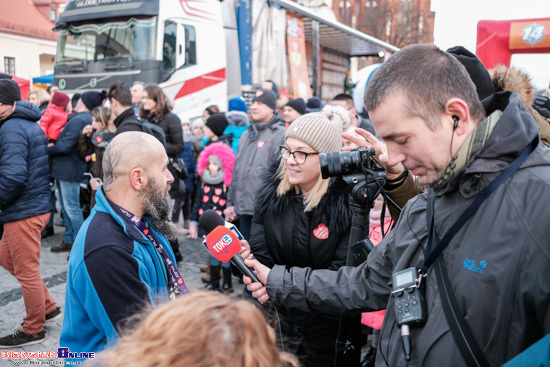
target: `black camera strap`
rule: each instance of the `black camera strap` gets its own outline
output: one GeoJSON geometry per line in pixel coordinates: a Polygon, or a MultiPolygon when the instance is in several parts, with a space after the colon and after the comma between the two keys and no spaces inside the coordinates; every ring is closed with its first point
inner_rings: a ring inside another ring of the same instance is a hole
{"type": "Polygon", "coordinates": [[[532,141],[523,151],[496,179],[491,182],[485,191],[480,193],[471,205],[466,209],[455,223],[432,250],[432,242],[436,238],[434,224],[435,192],[430,188],[428,192],[427,216],[428,222],[428,238],[424,261],[420,273],[427,274],[429,267],[436,262],[435,272],[440,292],[443,309],[453,337],[465,362],[469,366],[485,367],[490,365],[469,326],[466,321],[455,297],[450,282],[443,258],[439,257],[455,235],[488,197],[501,185],[518,170],[538,144],[538,138],[532,141]]]}

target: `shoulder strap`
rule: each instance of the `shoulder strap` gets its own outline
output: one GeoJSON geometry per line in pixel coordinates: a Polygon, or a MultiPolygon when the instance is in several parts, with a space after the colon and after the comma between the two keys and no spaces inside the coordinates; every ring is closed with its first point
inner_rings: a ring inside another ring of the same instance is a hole
{"type": "Polygon", "coordinates": [[[130,117],[121,122],[123,123],[121,123],[118,127],[119,128],[123,126],[128,124],[132,124],[140,126],[142,126],[142,121],[139,120],[135,117],[130,117]]]}
{"type": "Polygon", "coordinates": [[[435,272],[441,297],[442,306],[454,340],[467,366],[478,367],[491,367],[485,356],[478,342],[462,314],[452,290],[444,262],[443,257],[439,257],[435,264],[435,272]]]}

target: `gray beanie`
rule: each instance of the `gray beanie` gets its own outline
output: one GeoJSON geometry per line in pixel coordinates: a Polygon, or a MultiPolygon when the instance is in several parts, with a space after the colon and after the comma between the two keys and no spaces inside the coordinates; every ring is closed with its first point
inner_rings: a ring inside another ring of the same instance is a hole
{"type": "Polygon", "coordinates": [[[190,125],[191,125],[191,130],[192,130],[198,127],[203,128],[204,128],[205,125],[203,120],[201,119],[203,118],[198,118],[194,120],[193,120],[190,125]]]}
{"type": "Polygon", "coordinates": [[[342,120],[339,115],[332,113],[319,112],[315,113],[308,113],[297,118],[289,127],[286,132],[285,138],[295,138],[309,145],[319,153],[328,153],[340,151],[342,147],[342,140],[341,136],[343,129],[342,120]]]}

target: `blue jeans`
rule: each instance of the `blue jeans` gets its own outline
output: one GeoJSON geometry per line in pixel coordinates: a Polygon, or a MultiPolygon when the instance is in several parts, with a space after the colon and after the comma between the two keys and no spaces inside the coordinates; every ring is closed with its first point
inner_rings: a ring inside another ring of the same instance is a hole
{"type": "Polygon", "coordinates": [[[60,200],[63,204],[62,208],[65,222],[65,228],[64,241],[72,245],[77,234],[84,221],[84,220],[80,206],[80,186],[78,182],[73,182],[57,180],[60,200]]]}
{"type": "Polygon", "coordinates": [[[213,256],[211,254],[211,266],[220,266],[220,264],[222,268],[229,268],[231,263],[229,260],[227,263],[223,263],[217,259],[213,256]]]}

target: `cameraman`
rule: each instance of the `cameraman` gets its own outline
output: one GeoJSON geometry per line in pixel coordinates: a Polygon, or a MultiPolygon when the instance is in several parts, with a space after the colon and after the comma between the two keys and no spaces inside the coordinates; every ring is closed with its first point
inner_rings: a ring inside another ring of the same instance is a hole
{"type": "Polygon", "coordinates": [[[387,145],[387,163],[390,167],[401,163],[424,184],[431,188],[407,203],[394,230],[371,252],[367,261],[357,268],[343,267],[336,271],[274,266],[272,270],[255,260],[247,260],[247,264],[254,267],[262,284],[244,280],[258,301],[334,313],[364,311],[386,308],[387,312],[379,343],[376,364],[380,366],[465,366],[467,357],[447,319],[438,269],[446,269],[450,280],[445,288],[458,305],[457,319],[461,317],[474,336],[465,338],[469,346],[478,345],[487,365],[501,365],[550,332],[550,261],[548,220],[550,193],[550,151],[540,143],[537,124],[512,92],[499,92],[480,102],[475,87],[465,69],[454,57],[432,45],[412,45],[404,48],[383,64],[370,83],[365,99],[367,108],[378,135],[387,145]],[[425,292],[427,319],[424,325],[411,327],[412,349],[411,361],[406,360],[401,341],[405,339],[398,328],[389,282],[393,273],[412,267],[419,269],[424,266],[427,275],[422,281],[425,292]],[[483,203],[466,220],[431,266],[423,261],[438,252],[428,250],[429,236],[432,250],[476,199],[486,197],[483,203]],[[491,183],[504,182],[493,192],[491,183]],[[510,178],[503,178],[503,172],[512,174],[510,178]]]}

